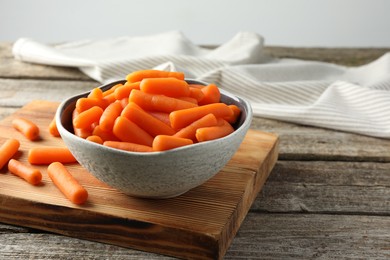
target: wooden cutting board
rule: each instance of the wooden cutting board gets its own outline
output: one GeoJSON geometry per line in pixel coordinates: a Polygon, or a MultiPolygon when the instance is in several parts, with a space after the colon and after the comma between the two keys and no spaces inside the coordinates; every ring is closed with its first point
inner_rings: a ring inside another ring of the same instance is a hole
{"type": "MultiPolygon", "coordinates": [[[[273,134],[253,130],[249,130],[248,134],[237,152],[228,164],[213,178],[204,184],[178,197],[164,200],[140,199],[127,196],[99,181],[78,164],[67,164],[68,169],[89,192],[88,202],[82,206],[75,205],[68,201],[53,184],[47,176],[46,166],[39,166],[43,174],[43,184],[35,187],[8,172],[6,167],[0,170],[0,222],[34,228],[83,239],[102,242],[187,259],[222,259],[247,213],[252,203],[268,177],[277,159],[278,153],[278,137],[273,134]]],[[[48,126],[55,113],[58,103],[43,101],[33,101],[0,122],[0,145],[8,138],[17,138],[22,144],[15,157],[27,163],[27,155],[29,148],[37,146],[65,146],[60,138],[52,137],[48,132],[48,126]],[[41,140],[34,142],[29,141],[11,127],[11,120],[19,115],[35,122],[41,128],[41,140]]]]}

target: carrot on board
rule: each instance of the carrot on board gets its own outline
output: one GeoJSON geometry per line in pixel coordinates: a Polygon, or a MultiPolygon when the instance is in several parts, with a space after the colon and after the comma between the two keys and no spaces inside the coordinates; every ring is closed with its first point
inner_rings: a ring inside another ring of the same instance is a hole
{"type": "Polygon", "coordinates": [[[197,105],[193,103],[185,101],[175,98],[169,97],[162,95],[156,95],[143,92],[139,90],[133,90],[130,95],[129,102],[134,102],[142,108],[148,111],[157,111],[169,113],[176,110],[184,109],[188,108],[197,107],[197,105]]]}
{"type": "Polygon", "coordinates": [[[91,125],[95,122],[99,121],[102,114],[103,114],[103,110],[100,106],[95,106],[78,114],[73,120],[73,126],[76,128],[80,128],[85,129],[91,127],[91,125]]]}
{"type": "Polygon", "coordinates": [[[171,127],[146,112],[134,102],[130,102],[123,110],[121,114],[136,124],[151,135],[153,137],[160,134],[165,135],[173,135],[175,132],[171,127]]]}
{"type": "Polygon", "coordinates": [[[140,81],[145,78],[162,78],[171,77],[176,78],[182,80],[184,80],[185,76],[183,72],[173,72],[157,70],[138,70],[140,71],[135,71],[131,73],[126,76],[126,80],[131,83],[135,82],[140,81]]]}
{"type": "Polygon", "coordinates": [[[140,82],[136,82],[132,83],[126,82],[123,86],[119,87],[114,91],[115,95],[115,98],[118,100],[120,100],[124,98],[128,98],[130,94],[133,89],[140,89],[140,82]]]}
{"type": "Polygon", "coordinates": [[[55,185],[65,196],[68,199],[73,203],[78,205],[83,204],[87,201],[88,197],[88,193],[86,189],[74,178],[64,165],[59,162],[52,162],[48,167],[47,171],[48,175],[55,185]]]}
{"type": "Polygon", "coordinates": [[[24,164],[18,160],[12,159],[8,162],[8,168],[10,172],[19,177],[23,179],[29,183],[33,185],[36,185],[40,183],[42,179],[42,173],[37,169],[29,165],[24,164]]]}
{"type": "Polygon", "coordinates": [[[87,137],[86,140],[100,144],[103,144],[103,141],[101,137],[96,135],[91,135],[87,137]]]}
{"type": "Polygon", "coordinates": [[[87,97],[90,98],[102,99],[103,97],[103,91],[99,88],[96,88],[92,89],[90,93],[89,93],[87,97]]]}
{"type": "Polygon", "coordinates": [[[195,134],[197,129],[200,128],[205,127],[216,126],[217,124],[217,118],[212,114],[208,114],[203,117],[197,120],[185,127],[181,129],[173,135],[177,137],[192,139],[191,140],[195,142],[197,141],[195,134]]]}
{"type": "Polygon", "coordinates": [[[153,152],[153,150],[151,146],[148,146],[134,143],[117,141],[106,141],[102,144],[105,146],[106,146],[117,149],[134,152],[153,152]]]}
{"type": "Polygon", "coordinates": [[[53,118],[49,124],[48,129],[50,134],[55,137],[59,137],[60,135],[60,134],[57,128],[55,117],[53,117],[53,118]]]}
{"type": "Polygon", "coordinates": [[[68,148],[64,147],[32,147],[34,148],[30,148],[28,155],[28,160],[30,164],[36,164],[47,165],[53,162],[71,163],[76,162],[77,162],[75,158],[69,150],[68,148]]]}
{"type": "Polygon", "coordinates": [[[232,104],[233,105],[228,105],[232,110],[233,111],[233,115],[230,117],[223,118],[225,119],[225,120],[231,124],[232,124],[236,123],[241,113],[241,112],[240,108],[236,105],[232,104]]]}
{"type": "Polygon", "coordinates": [[[36,124],[29,120],[24,118],[19,117],[12,120],[12,126],[17,130],[22,133],[25,137],[31,141],[37,140],[39,137],[39,132],[40,132],[39,128],[36,124]]]}
{"type": "Polygon", "coordinates": [[[152,145],[153,151],[164,151],[169,150],[180,147],[193,144],[193,141],[190,139],[173,136],[165,135],[159,135],[154,138],[152,145]]]}
{"type": "Polygon", "coordinates": [[[122,141],[140,144],[148,146],[152,146],[153,138],[152,136],[136,124],[128,119],[124,116],[119,116],[116,120],[114,125],[113,130],[114,135],[122,141]]]}
{"type": "Polygon", "coordinates": [[[204,105],[209,104],[216,103],[220,102],[220,99],[221,95],[218,87],[214,84],[210,84],[200,89],[203,92],[204,96],[199,102],[199,105],[204,105]]]}
{"type": "Polygon", "coordinates": [[[20,146],[20,142],[16,139],[12,139],[14,138],[10,139],[7,139],[0,147],[0,169],[4,167],[8,162],[17,152],[20,146]]]}
{"type": "Polygon", "coordinates": [[[96,98],[79,98],[76,103],[76,110],[80,113],[91,108],[95,106],[102,107],[100,108],[104,109],[109,105],[108,100],[96,98]]]}
{"type": "Polygon", "coordinates": [[[202,142],[217,139],[228,135],[234,132],[234,128],[225,120],[224,119],[222,125],[213,126],[209,127],[198,128],[196,131],[196,138],[198,142],[202,142]]]}
{"type": "Polygon", "coordinates": [[[115,103],[111,103],[103,112],[100,118],[99,123],[101,129],[105,131],[112,131],[114,124],[116,118],[121,114],[122,110],[123,110],[122,105],[120,102],[113,102],[115,103]]]}
{"type": "Polygon", "coordinates": [[[115,136],[112,130],[110,131],[106,131],[102,130],[100,126],[99,125],[94,128],[92,133],[89,135],[93,135],[98,136],[104,141],[102,142],[110,140],[111,141],[119,141],[119,138],[115,136]]]}
{"type": "Polygon", "coordinates": [[[222,103],[214,103],[206,105],[191,108],[174,111],[170,113],[170,119],[171,125],[173,129],[180,129],[188,125],[197,120],[210,113],[214,114],[216,118],[220,117],[223,118],[232,116],[233,112],[226,104],[222,103]]]}
{"type": "Polygon", "coordinates": [[[146,93],[154,94],[163,95],[176,98],[181,97],[189,96],[190,90],[187,81],[181,80],[174,78],[146,78],[141,81],[140,86],[140,90],[146,93]]]}

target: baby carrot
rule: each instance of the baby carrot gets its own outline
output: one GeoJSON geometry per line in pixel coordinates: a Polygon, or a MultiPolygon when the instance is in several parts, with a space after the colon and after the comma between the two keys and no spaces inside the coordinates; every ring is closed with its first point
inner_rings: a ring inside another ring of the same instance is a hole
{"type": "Polygon", "coordinates": [[[163,95],[171,97],[182,97],[189,96],[190,90],[187,81],[181,80],[174,78],[146,78],[141,81],[140,86],[140,90],[146,93],[163,95]]]}
{"type": "Polygon", "coordinates": [[[19,161],[14,159],[11,159],[8,164],[8,167],[9,171],[15,175],[20,177],[29,183],[33,185],[36,185],[40,183],[42,179],[42,173],[37,169],[29,165],[26,165],[19,161]]]}
{"type": "Polygon", "coordinates": [[[91,134],[97,136],[98,136],[104,141],[102,142],[110,140],[113,141],[119,141],[119,140],[114,134],[112,131],[106,131],[102,130],[100,126],[96,126],[91,134]]]}
{"type": "Polygon", "coordinates": [[[235,131],[234,130],[234,129],[227,121],[223,120],[223,124],[222,125],[207,127],[200,128],[196,130],[196,138],[198,142],[202,142],[212,140],[226,136],[235,131]]]}
{"type": "Polygon", "coordinates": [[[107,96],[113,93],[114,93],[114,91],[118,88],[123,86],[124,85],[120,83],[115,85],[114,86],[107,90],[103,92],[103,97],[107,96]]]}
{"type": "Polygon", "coordinates": [[[99,123],[101,129],[105,131],[112,131],[115,120],[121,113],[123,109],[121,103],[119,102],[113,102],[115,103],[111,103],[103,112],[100,118],[99,123]]]}
{"type": "Polygon", "coordinates": [[[142,108],[149,111],[157,111],[169,113],[173,111],[183,109],[195,107],[197,106],[196,104],[178,99],[161,95],[155,95],[143,92],[139,90],[133,90],[130,95],[129,102],[134,102],[142,108]]]}
{"type": "Polygon", "coordinates": [[[28,139],[32,141],[36,140],[39,136],[39,127],[34,123],[24,118],[16,118],[12,120],[12,124],[14,128],[20,132],[28,139]]]}
{"type": "Polygon", "coordinates": [[[103,144],[103,141],[101,137],[96,135],[91,135],[87,137],[86,140],[88,140],[92,142],[98,143],[99,144],[103,144]]]}
{"type": "Polygon", "coordinates": [[[119,87],[114,91],[115,95],[115,98],[118,100],[129,97],[130,93],[133,89],[140,89],[140,82],[136,82],[132,83],[126,82],[123,86],[119,87]]]}
{"type": "Polygon", "coordinates": [[[197,105],[198,105],[198,101],[196,99],[189,96],[186,96],[182,97],[178,97],[178,99],[188,102],[193,103],[197,105]]]}
{"type": "Polygon", "coordinates": [[[33,147],[35,148],[30,148],[28,155],[28,160],[30,164],[49,164],[53,162],[71,163],[76,162],[75,158],[69,150],[68,148],[64,147],[33,147]]]}
{"type": "Polygon", "coordinates": [[[7,139],[0,147],[0,169],[3,168],[4,164],[5,166],[9,160],[15,155],[18,150],[20,146],[20,142],[16,139],[7,139]]]}
{"type": "Polygon", "coordinates": [[[95,106],[102,107],[100,108],[104,109],[109,105],[108,101],[104,99],[94,98],[79,98],[76,103],[76,110],[80,113],[91,108],[95,106]]]}
{"type": "Polygon", "coordinates": [[[99,88],[94,88],[94,90],[93,88],[89,94],[88,93],[88,98],[92,98],[101,99],[103,98],[103,91],[99,88]]]}
{"type": "Polygon", "coordinates": [[[47,171],[50,178],[58,189],[74,204],[82,204],[86,202],[88,198],[88,193],[86,189],[82,186],[80,184],[71,174],[64,165],[59,162],[52,162],[48,167],[47,171]]]}
{"type": "Polygon", "coordinates": [[[233,112],[226,104],[222,103],[215,103],[202,106],[174,111],[170,113],[170,119],[172,128],[176,129],[180,129],[188,125],[197,120],[210,113],[214,114],[216,118],[220,117],[223,118],[232,116],[233,112]]]}
{"type": "Polygon", "coordinates": [[[175,132],[171,127],[146,112],[136,104],[134,102],[130,102],[123,111],[121,115],[124,116],[147,132],[153,137],[160,134],[167,135],[173,135],[175,132]]]}
{"type": "Polygon", "coordinates": [[[197,100],[198,102],[204,98],[204,94],[200,88],[197,88],[190,85],[189,87],[190,91],[190,95],[189,96],[197,100]]]}
{"type": "Polygon", "coordinates": [[[200,89],[203,92],[204,96],[199,102],[199,105],[203,105],[220,102],[220,92],[218,88],[215,84],[210,84],[200,89]]]}
{"type": "Polygon", "coordinates": [[[241,111],[239,107],[235,105],[228,105],[232,110],[233,111],[233,115],[230,117],[223,118],[225,119],[225,120],[231,124],[234,124],[238,119],[241,113],[241,111]]]}
{"type": "Polygon", "coordinates": [[[183,80],[185,76],[183,72],[172,72],[157,70],[138,70],[140,71],[135,71],[131,73],[126,76],[126,80],[131,83],[135,82],[140,81],[145,78],[162,78],[171,77],[183,80]]]}
{"type": "Polygon", "coordinates": [[[190,139],[173,136],[165,135],[159,135],[154,138],[153,142],[152,147],[154,151],[163,151],[172,149],[188,145],[193,144],[193,141],[190,139]]]}
{"type": "Polygon", "coordinates": [[[136,152],[153,152],[153,151],[152,147],[144,145],[142,145],[134,143],[126,142],[110,141],[106,141],[102,144],[109,147],[127,151],[136,152]]]}
{"type": "Polygon", "coordinates": [[[110,94],[109,94],[105,96],[104,96],[102,100],[105,100],[103,101],[107,102],[107,104],[110,104],[116,101],[115,93],[114,92],[110,94]]]}
{"type": "Polygon", "coordinates": [[[95,106],[91,108],[82,112],[75,117],[73,121],[73,126],[76,128],[81,128],[85,129],[89,127],[91,127],[92,123],[99,121],[99,120],[103,113],[103,109],[101,107],[95,106]]]}
{"type": "Polygon", "coordinates": [[[147,111],[149,114],[158,119],[166,124],[170,126],[169,113],[154,111],[147,111]]]}
{"type": "Polygon", "coordinates": [[[152,146],[153,138],[152,136],[136,124],[128,119],[124,116],[119,116],[116,120],[114,125],[113,130],[114,135],[122,141],[140,144],[148,146],[152,146]]]}
{"type": "Polygon", "coordinates": [[[205,127],[216,126],[217,124],[217,118],[212,114],[207,114],[207,115],[195,121],[189,125],[181,129],[176,133],[175,132],[174,136],[178,137],[191,139],[192,141],[197,142],[195,134],[197,129],[200,128],[205,127]]]}
{"type": "Polygon", "coordinates": [[[49,129],[49,133],[53,136],[55,137],[59,137],[60,135],[57,128],[56,123],[55,116],[51,121],[48,128],[49,129]]]}

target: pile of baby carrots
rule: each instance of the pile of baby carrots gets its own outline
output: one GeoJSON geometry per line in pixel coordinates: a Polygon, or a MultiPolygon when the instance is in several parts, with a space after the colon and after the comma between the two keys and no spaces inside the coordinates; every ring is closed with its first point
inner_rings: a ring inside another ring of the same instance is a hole
{"type": "MultiPolygon", "coordinates": [[[[0,169],[8,164],[8,170],[15,175],[23,179],[27,182],[33,185],[39,185],[42,181],[42,172],[33,165],[48,165],[47,170],[48,176],[59,190],[72,202],[76,204],[82,204],[86,202],[88,198],[88,191],[81,185],[77,181],[62,163],[67,163],[76,162],[76,160],[67,147],[39,147],[30,148],[28,152],[28,164],[14,158],[20,148],[20,141],[14,138],[10,138],[0,145],[0,169]]],[[[34,123],[26,118],[18,117],[12,120],[12,126],[30,141],[35,141],[40,140],[40,128],[34,123]]],[[[49,127],[49,132],[54,136],[60,136],[52,120],[49,127]]]]}
{"type": "Polygon", "coordinates": [[[184,79],[185,75],[181,72],[171,72],[155,70],[140,70],[128,74],[124,84],[118,84],[105,91],[98,88],[93,89],[87,97],[78,99],[73,114],[73,123],[74,133],[78,136],[103,145],[119,149],[135,152],[146,152],[163,151],[200,142],[208,141],[226,136],[234,131],[233,125],[237,120],[241,111],[236,105],[228,105],[220,102],[220,91],[215,84],[204,85],[188,84],[184,79]]]}

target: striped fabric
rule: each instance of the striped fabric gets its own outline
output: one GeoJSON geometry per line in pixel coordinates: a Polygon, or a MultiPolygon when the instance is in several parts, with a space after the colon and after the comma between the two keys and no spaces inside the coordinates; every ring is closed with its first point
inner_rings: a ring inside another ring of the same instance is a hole
{"type": "Polygon", "coordinates": [[[263,54],[263,37],[249,32],[240,32],[229,41],[217,48],[212,50],[196,46],[179,32],[168,32],[160,34],[138,37],[125,37],[96,41],[83,41],[54,46],[47,45],[28,39],[20,39],[14,44],[13,51],[15,58],[24,61],[51,65],[76,67],[92,78],[102,83],[124,78],[130,72],[135,70],[155,68],[159,69],[184,71],[187,77],[215,83],[223,89],[249,100],[256,116],[366,135],[375,137],[390,138],[390,52],[369,64],[358,67],[347,67],[321,62],[307,61],[291,59],[273,59],[263,54]]]}

